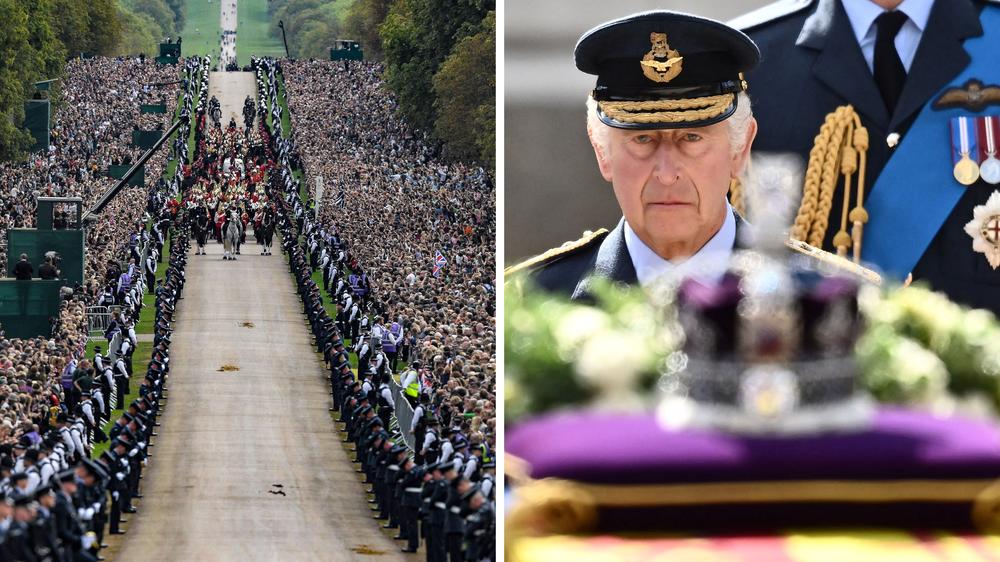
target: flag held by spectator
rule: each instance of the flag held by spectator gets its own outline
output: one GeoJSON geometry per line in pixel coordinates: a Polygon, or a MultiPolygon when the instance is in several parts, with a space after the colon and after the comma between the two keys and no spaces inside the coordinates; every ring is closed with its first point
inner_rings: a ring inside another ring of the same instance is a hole
{"type": "Polygon", "coordinates": [[[447,261],[443,254],[438,250],[435,254],[433,262],[433,268],[432,272],[433,276],[438,277],[441,271],[446,264],[447,266],[447,261]]]}

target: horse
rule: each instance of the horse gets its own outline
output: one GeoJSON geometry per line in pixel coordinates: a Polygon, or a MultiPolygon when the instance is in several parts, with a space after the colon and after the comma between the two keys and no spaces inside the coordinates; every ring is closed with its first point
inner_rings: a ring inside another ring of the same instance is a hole
{"type": "Polygon", "coordinates": [[[271,247],[275,228],[275,224],[273,212],[270,209],[266,209],[263,215],[259,231],[255,232],[258,238],[261,242],[263,246],[263,250],[260,255],[271,255],[271,247]]]}
{"type": "Polygon", "coordinates": [[[224,245],[224,260],[236,260],[236,253],[238,252],[240,236],[240,221],[237,219],[230,219],[224,227],[223,241],[224,245]]]}

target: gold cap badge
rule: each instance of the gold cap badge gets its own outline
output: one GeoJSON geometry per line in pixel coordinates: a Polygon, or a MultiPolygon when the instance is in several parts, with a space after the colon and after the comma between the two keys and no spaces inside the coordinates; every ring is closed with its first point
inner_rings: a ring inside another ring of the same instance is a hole
{"type": "Polygon", "coordinates": [[[653,48],[646,54],[640,62],[644,75],[652,81],[665,83],[671,81],[679,75],[682,69],[682,62],[683,58],[677,50],[671,49],[667,42],[667,37],[665,33],[652,32],[649,37],[653,48]]]}

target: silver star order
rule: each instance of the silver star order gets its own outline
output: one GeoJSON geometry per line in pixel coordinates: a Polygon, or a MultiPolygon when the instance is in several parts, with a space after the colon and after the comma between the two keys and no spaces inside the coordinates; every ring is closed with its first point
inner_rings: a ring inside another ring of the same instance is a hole
{"type": "Polygon", "coordinates": [[[973,251],[984,253],[993,270],[1000,267],[1000,191],[994,191],[985,204],[974,207],[974,219],[965,225],[964,230],[973,240],[973,251]]]}

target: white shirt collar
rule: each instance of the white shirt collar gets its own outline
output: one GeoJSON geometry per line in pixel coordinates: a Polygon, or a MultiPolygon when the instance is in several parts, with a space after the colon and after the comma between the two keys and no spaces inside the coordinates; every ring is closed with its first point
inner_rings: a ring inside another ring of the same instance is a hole
{"type": "MultiPolygon", "coordinates": [[[[850,21],[854,34],[860,44],[870,31],[874,33],[873,26],[876,18],[885,11],[871,0],[842,0],[844,8],[850,21]]],[[[895,9],[906,14],[910,21],[922,32],[926,27],[934,0],[905,0],[895,9]]]]}
{"type": "MultiPolygon", "coordinates": [[[[894,41],[895,48],[905,69],[908,73],[915,58],[916,52],[929,19],[934,0],[904,0],[896,9],[907,15],[907,20],[902,26],[894,41]]],[[[874,54],[877,31],[875,21],[884,11],[871,0],[842,0],[854,34],[869,70],[874,70],[874,54]]]]}
{"type": "MultiPolygon", "coordinates": [[[[847,14],[847,19],[851,20],[851,27],[854,31],[854,35],[860,44],[875,24],[875,18],[879,17],[885,10],[871,0],[843,0],[844,10],[847,14]]],[[[931,16],[931,9],[934,5],[934,0],[903,0],[895,10],[899,12],[903,12],[921,32],[927,27],[927,21],[931,16]]]]}
{"type": "Polygon", "coordinates": [[[672,262],[659,256],[641,240],[625,220],[624,225],[625,241],[640,285],[647,286],[664,274],[671,273],[689,274],[694,271],[703,270],[714,271],[704,276],[713,279],[720,277],[723,271],[718,268],[719,264],[727,264],[732,253],[736,237],[736,220],[732,209],[727,201],[724,223],[717,233],[694,255],[689,258],[672,262]]]}

